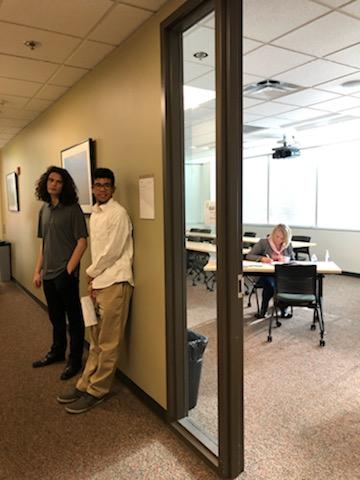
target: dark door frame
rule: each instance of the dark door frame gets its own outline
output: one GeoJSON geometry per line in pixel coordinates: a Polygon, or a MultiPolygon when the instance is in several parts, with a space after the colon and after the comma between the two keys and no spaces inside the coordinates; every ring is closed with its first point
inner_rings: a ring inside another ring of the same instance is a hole
{"type": "Polygon", "coordinates": [[[242,0],[189,0],[161,24],[162,56],[162,81],[164,113],[163,119],[164,159],[165,276],[166,286],[167,370],[167,405],[168,419],[174,427],[199,454],[216,469],[222,478],[235,478],[244,468],[243,391],[243,304],[241,288],[242,262],[241,240],[242,236],[242,131],[241,109],[242,89],[242,0]],[[217,180],[217,295],[219,432],[218,448],[187,419],[187,370],[185,252],[184,161],[182,47],[182,33],[215,9],[216,41],[216,146],[217,180]]]}

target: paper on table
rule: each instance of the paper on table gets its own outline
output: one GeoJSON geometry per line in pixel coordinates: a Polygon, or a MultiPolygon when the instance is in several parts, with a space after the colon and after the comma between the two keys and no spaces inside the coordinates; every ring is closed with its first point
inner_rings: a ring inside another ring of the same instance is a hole
{"type": "Polygon", "coordinates": [[[81,304],[84,321],[85,327],[87,327],[92,326],[97,324],[97,318],[93,302],[90,296],[86,296],[81,298],[81,304]]]}

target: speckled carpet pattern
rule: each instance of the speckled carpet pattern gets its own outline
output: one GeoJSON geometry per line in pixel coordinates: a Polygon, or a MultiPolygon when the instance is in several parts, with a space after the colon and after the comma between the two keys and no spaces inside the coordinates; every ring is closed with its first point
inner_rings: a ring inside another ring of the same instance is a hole
{"type": "Polygon", "coordinates": [[[49,346],[51,333],[46,313],[30,298],[12,283],[0,283],[1,360],[0,365],[1,388],[0,431],[0,480],[156,480],[217,479],[216,475],[182,443],[166,424],[116,379],[113,396],[94,409],[84,414],[73,416],[65,412],[64,407],[57,403],[56,398],[73,381],[64,382],[58,379],[65,364],[56,364],[37,369],[32,369],[32,361],[41,357],[49,346]]]}
{"type": "MultiPolygon", "coordinates": [[[[311,331],[312,311],[305,309],[295,309],[293,319],[283,320],[282,327],[273,330],[273,343],[267,343],[268,321],[253,324],[255,307],[244,308],[245,352],[245,472],[240,478],[246,480],[355,480],[360,478],[360,279],[346,276],[327,276],[324,281],[324,303],[326,334],[326,347],[319,347],[319,331],[311,331]]],[[[212,437],[217,435],[216,369],[213,364],[216,359],[216,293],[207,291],[204,286],[188,287],[188,322],[198,332],[208,336],[209,343],[205,353],[198,405],[190,414],[212,437]],[[202,311],[201,302],[206,306],[202,311]]]]}

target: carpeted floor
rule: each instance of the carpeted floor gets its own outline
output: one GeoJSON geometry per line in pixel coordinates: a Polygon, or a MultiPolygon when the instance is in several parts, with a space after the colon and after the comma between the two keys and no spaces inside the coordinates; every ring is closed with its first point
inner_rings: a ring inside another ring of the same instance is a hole
{"type": "Polygon", "coordinates": [[[216,479],[216,475],[180,441],[164,422],[160,419],[126,388],[116,380],[115,385],[115,395],[89,413],[76,416],[68,415],[57,402],[56,397],[72,380],[64,383],[58,379],[65,364],[56,364],[40,369],[32,369],[31,362],[46,352],[50,341],[50,329],[46,314],[39,306],[12,283],[0,283],[0,322],[2,346],[0,367],[1,385],[0,436],[0,480],[105,480],[216,479]]]}
{"type": "MultiPolygon", "coordinates": [[[[360,478],[360,354],[359,350],[360,324],[358,320],[360,279],[341,276],[325,278],[326,347],[320,349],[318,332],[310,332],[311,311],[296,310],[294,319],[284,321],[282,327],[274,331],[272,344],[267,343],[266,322],[252,324],[254,308],[245,309],[245,446],[246,472],[239,477],[243,480],[353,480],[360,478]]],[[[104,480],[213,479],[217,478],[168,428],[164,423],[125,387],[116,380],[114,396],[87,414],[72,417],[55,401],[56,394],[62,391],[65,384],[58,379],[63,363],[36,370],[30,364],[48,349],[50,333],[46,313],[32,300],[13,284],[0,284],[0,315],[2,350],[0,366],[2,407],[0,411],[0,480],[104,480]]],[[[189,288],[188,303],[189,323],[195,330],[208,336],[209,343],[205,353],[198,405],[189,415],[212,436],[217,437],[216,363],[216,292],[210,293],[201,285],[189,288]]]]}
{"type": "MultiPolygon", "coordinates": [[[[360,479],[360,324],[359,320],[360,302],[359,293],[360,279],[346,276],[327,276],[324,282],[324,297],[326,332],[326,344],[324,348],[319,347],[319,333],[310,330],[312,311],[297,308],[293,319],[284,320],[282,327],[274,330],[272,343],[267,343],[268,321],[253,324],[255,307],[245,309],[245,472],[240,478],[246,480],[344,480],[360,479]]],[[[198,405],[190,414],[191,418],[201,425],[212,436],[217,436],[216,359],[216,294],[208,291],[201,285],[194,287],[188,286],[188,323],[198,332],[208,336],[209,343],[205,353],[198,405]],[[203,310],[199,307],[203,303],[207,307],[203,310]]]]}

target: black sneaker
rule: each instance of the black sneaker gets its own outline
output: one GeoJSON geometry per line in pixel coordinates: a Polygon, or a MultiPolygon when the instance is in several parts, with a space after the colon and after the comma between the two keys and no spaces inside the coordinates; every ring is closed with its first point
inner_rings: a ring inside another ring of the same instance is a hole
{"type": "Polygon", "coordinates": [[[104,397],[96,397],[86,392],[84,392],[79,399],[75,401],[72,405],[65,407],[65,410],[69,413],[76,414],[83,413],[94,407],[100,403],[104,400],[104,397]]]}
{"type": "Polygon", "coordinates": [[[57,401],[62,404],[66,404],[74,402],[80,399],[85,392],[81,391],[76,388],[71,389],[68,393],[58,395],[57,397],[57,401]]]}

